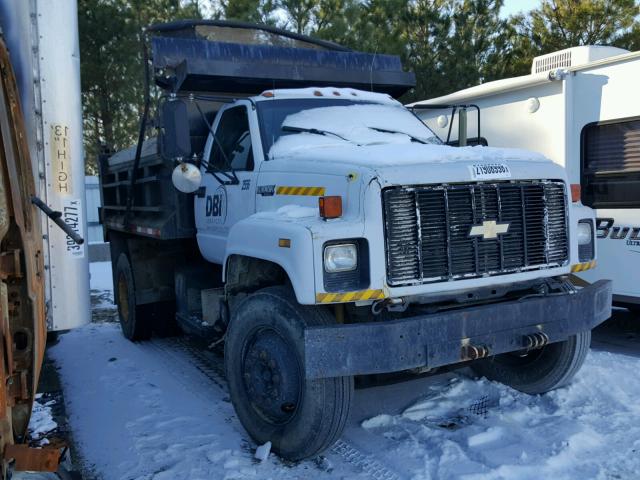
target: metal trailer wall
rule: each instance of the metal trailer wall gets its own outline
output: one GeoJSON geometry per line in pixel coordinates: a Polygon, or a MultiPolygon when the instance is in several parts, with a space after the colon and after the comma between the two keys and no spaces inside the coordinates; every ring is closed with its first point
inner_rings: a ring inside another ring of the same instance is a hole
{"type": "MultiPolygon", "coordinates": [[[[38,196],[53,209],[62,212],[66,221],[72,224],[83,237],[87,237],[84,176],[84,159],[82,141],[82,122],[77,4],[75,0],[0,0],[0,26],[10,50],[11,60],[16,74],[26,125],[38,196]]],[[[43,215],[42,222],[45,250],[47,325],[49,330],[66,330],[89,322],[89,270],[86,244],[78,246],[55,225],[43,215]]]]}

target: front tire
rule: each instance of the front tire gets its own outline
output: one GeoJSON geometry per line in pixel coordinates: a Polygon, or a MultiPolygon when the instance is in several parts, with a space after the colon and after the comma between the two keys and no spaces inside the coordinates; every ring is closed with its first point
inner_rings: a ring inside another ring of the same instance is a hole
{"type": "Polygon", "coordinates": [[[150,318],[150,313],[147,305],[136,305],[135,285],[133,273],[128,257],[125,253],[120,253],[116,266],[115,278],[116,297],[119,317],[122,331],[124,336],[131,341],[135,341],[148,340],[151,336],[152,332],[150,318]]]}
{"type": "Polygon", "coordinates": [[[474,362],[470,367],[479,375],[504,384],[528,394],[542,394],[569,384],[584,362],[591,343],[591,331],[586,331],[571,337],[565,341],[547,345],[540,349],[533,350],[525,354],[511,353],[503,354],[474,362]]]}
{"type": "Polygon", "coordinates": [[[353,377],[343,377],[308,380],[304,374],[304,330],[305,326],[326,325],[334,322],[333,317],[324,309],[299,305],[290,289],[285,287],[269,287],[251,295],[241,303],[230,322],[225,345],[225,367],[232,403],[241,422],[252,438],[259,444],[271,441],[274,452],[287,460],[296,461],[315,456],[331,446],[341,435],[349,413],[353,391],[353,377]]]}

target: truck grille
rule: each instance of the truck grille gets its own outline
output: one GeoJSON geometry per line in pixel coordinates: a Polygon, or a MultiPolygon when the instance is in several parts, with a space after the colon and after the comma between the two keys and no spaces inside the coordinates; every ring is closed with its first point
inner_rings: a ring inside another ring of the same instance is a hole
{"type": "Polygon", "coordinates": [[[514,182],[394,187],[383,190],[383,203],[387,257],[387,277],[389,285],[405,285],[503,274],[526,270],[549,268],[564,265],[568,260],[568,242],[565,186],[561,181],[526,181],[514,182]],[[508,230],[493,239],[491,229],[494,221],[503,228],[508,223],[508,230]],[[475,225],[474,234],[481,231],[480,235],[470,236],[475,225]]]}

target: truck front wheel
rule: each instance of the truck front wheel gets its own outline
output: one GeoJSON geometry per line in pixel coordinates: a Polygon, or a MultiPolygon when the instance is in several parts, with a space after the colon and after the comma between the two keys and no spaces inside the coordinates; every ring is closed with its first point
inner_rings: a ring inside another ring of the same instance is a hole
{"type": "Polygon", "coordinates": [[[517,390],[530,394],[541,394],[567,385],[582,366],[590,347],[591,337],[591,331],[586,331],[570,337],[567,341],[550,344],[540,349],[524,352],[517,352],[498,355],[482,360],[474,362],[471,366],[476,373],[489,379],[508,385],[517,390]]]}
{"type": "Polygon", "coordinates": [[[115,280],[116,298],[120,322],[123,334],[128,339],[132,341],[146,340],[150,338],[152,333],[151,326],[149,319],[149,313],[145,311],[145,305],[136,305],[135,285],[133,273],[129,259],[125,253],[121,253],[118,258],[114,280],[115,280]]]}
{"type": "Polygon", "coordinates": [[[239,419],[252,438],[260,445],[271,440],[274,451],[285,459],[295,461],[315,456],[333,444],[342,433],[350,408],[353,391],[353,377],[344,377],[306,380],[304,370],[304,326],[325,325],[334,322],[333,317],[324,309],[299,305],[290,289],[285,287],[269,287],[252,294],[242,302],[234,313],[228,329],[225,347],[225,366],[231,399],[239,419]]]}

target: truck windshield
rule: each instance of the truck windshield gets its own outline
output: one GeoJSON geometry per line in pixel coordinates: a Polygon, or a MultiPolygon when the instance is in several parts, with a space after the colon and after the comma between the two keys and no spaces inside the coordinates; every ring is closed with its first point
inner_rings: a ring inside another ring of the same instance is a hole
{"type": "Polygon", "coordinates": [[[281,152],[289,147],[299,149],[307,145],[311,148],[319,144],[311,140],[309,136],[320,137],[327,143],[335,144],[368,145],[395,143],[422,143],[441,144],[439,138],[424,124],[410,112],[399,104],[385,104],[339,99],[317,98],[319,99],[278,99],[257,102],[257,108],[260,121],[263,148],[267,158],[274,158],[276,151],[281,152]]]}

